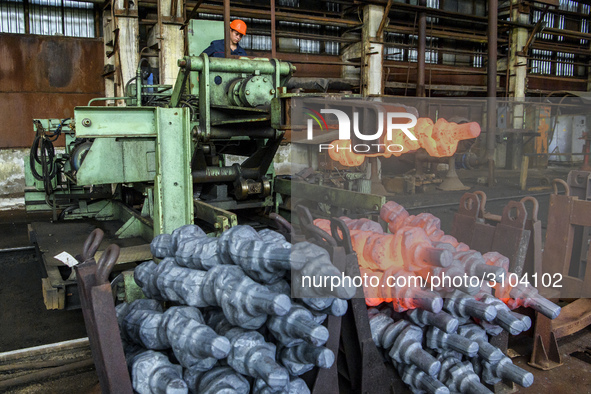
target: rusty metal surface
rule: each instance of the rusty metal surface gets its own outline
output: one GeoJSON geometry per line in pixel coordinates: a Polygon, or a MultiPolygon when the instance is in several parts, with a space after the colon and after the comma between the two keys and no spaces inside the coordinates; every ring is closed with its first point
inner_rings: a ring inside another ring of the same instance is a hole
{"type": "Polygon", "coordinates": [[[91,347],[93,358],[103,393],[132,393],[131,381],[128,373],[116,315],[111,286],[108,280],[109,273],[115,264],[119,254],[119,247],[115,245],[109,246],[97,264],[94,260],[94,254],[103,238],[103,232],[98,229],[92,232],[84,246],[82,256],[77,258],[83,262],[75,267],[79,287],[84,318],[91,347]]]}
{"type": "MultiPolygon", "coordinates": [[[[276,54],[276,58],[284,61],[293,62],[296,67],[294,77],[317,77],[321,76],[323,78],[341,78],[341,66],[342,62],[339,56],[291,53],[277,52],[276,54]]],[[[249,51],[249,54],[258,57],[262,57],[271,58],[271,52],[257,51],[249,51]]]]}
{"type": "Polygon", "coordinates": [[[557,338],[561,338],[576,332],[591,324],[591,299],[583,298],[577,300],[562,308],[561,313],[558,318],[552,321],[552,330],[557,338]]]}
{"type": "MultiPolygon", "coordinates": [[[[577,226],[591,227],[591,201],[583,201],[571,196],[567,184],[560,180],[554,180],[555,194],[550,195],[550,201],[545,249],[543,255],[543,271],[553,278],[557,275],[561,275],[561,296],[565,298],[591,297],[591,270],[587,269],[583,277],[580,270],[571,272],[571,261],[577,226]],[[566,195],[560,195],[556,194],[558,182],[566,188],[566,195]]],[[[587,252],[587,260],[591,256],[587,252]]]]}
{"type": "Polygon", "coordinates": [[[493,239],[495,235],[495,226],[484,223],[482,218],[486,201],[486,194],[479,192],[481,194],[473,193],[465,193],[460,200],[460,206],[457,213],[454,216],[452,228],[450,234],[455,237],[458,241],[466,243],[470,248],[483,253],[491,251],[493,239]]]}
{"type": "Polygon", "coordinates": [[[504,209],[500,223],[496,227],[491,248],[492,251],[496,251],[509,258],[510,262],[509,271],[521,276],[528,248],[531,231],[525,229],[527,218],[527,212],[523,203],[520,202],[510,201],[504,209]]]}
{"type": "MultiPolygon", "coordinates": [[[[342,325],[340,329],[343,352],[334,351],[340,356],[345,355],[344,363],[348,372],[348,388],[353,392],[368,393],[407,392],[401,380],[393,373],[393,369],[385,366],[383,358],[374,343],[371,334],[365,300],[360,293],[363,289],[357,288],[358,293],[356,297],[349,300],[349,307],[346,314],[342,318],[342,325]]],[[[311,215],[308,209],[298,205],[297,210],[301,231],[308,237],[310,242],[316,243],[328,251],[335,266],[349,276],[361,276],[356,253],[353,248],[348,227],[341,219],[331,219],[331,235],[315,226],[311,215]]],[[[317,393],[326,393],[339,392],[338,386],[332,386],[327,383],[334,381],[336,376],[332,376],[332,380],[318,381],[312,392],[317,393]]],[[[344,362],[335,362],[333,368],[336,375],[336,366],[344,362]]]]}
{"type": "Polygon", "coordinates": [[[533,206],[531,215],[529,214],[525,225],[525,229],[530,231],[530,236],[528,249],[527,251],[523,268],[523,272],[530,275],[535,274],[542,275],[542,253],[543,249],[542,236],[542,222],[538,218],[539,202],[532,196],[523,197],[520,202],[524,204],[527,202],[531,202],[533,206]]]}
{"type": "Polygon", "coordinates": [[[0,148],[13,147],[27,147],[31,145],[34,135],[32,124],[32,118],[44,118],[69,117],[73,115],[73,107],[79,105],[86,105],[91,98],[104,95],[104,83],[101,75],[103,70],[103,42],[99,39],[82,39],[66,37],[8,34],[0,34],[0,99],[2,103],[0,107],[0,116],[3,120],[0,130],[0,148]]]}
{"type": "Polygon", "coordinates": [[[534,346],[530,360],[528,364],[539,369],[546,370],[553,369],[563,364],[558,345],[556,336],[552,331],[552,321],[548,318],[540,313],[536,312],[536,321],[534,335],[534,346]]]}
{"type": "Polygon", "coordinates": [[[463,242],[471,246],[472,238],[474,231],[474,227],[478,218],[480,207],[480,202],[477,196],[472,193],[465,193],[460,200],[458,211],[454,216],[451,232],[450,234],[456,238],[459,242],[463,242]]]}

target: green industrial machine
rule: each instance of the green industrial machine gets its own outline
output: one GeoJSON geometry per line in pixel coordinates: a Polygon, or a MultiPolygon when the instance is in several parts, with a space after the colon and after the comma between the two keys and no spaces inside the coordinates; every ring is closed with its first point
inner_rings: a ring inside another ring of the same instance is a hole
{"type": "Polygon", "coordinates": [[[71,120],[35,120],[36,138],[27,172],[26,204],[28,210],[51,209],[67,218],[85,218],[110,219],[126,211],[125,224],[118,232],[119,237],[143,235],[148,239],[157,234],[170,232],[181,225],[194,222],[194,215],[210,224],[219,231],[236,224],[236,214],[228,212],[246,209],[268,209],[272,207],[273,158],[285,133],[270,126],[282,114],[281,109],[271,105],[295,68],[290,64],[276,60],[211,58],[203,54],[199,56],[188,56],[179,61],[179,76],[173,88],[142,84],[141,68],[134,83],[128,85],[127,107],[77,107],[71,120]],[[66,148],[63,154],[55,154],[51,142],[61,134],[66,135],[66,148]],[[245,156],[246,160],[240,164],[224,165],[225,154],[245,156]],[[140,206],[141,210],[134,214],[128,209],[121,209],[121,204],[129,207],[140,206]]]}

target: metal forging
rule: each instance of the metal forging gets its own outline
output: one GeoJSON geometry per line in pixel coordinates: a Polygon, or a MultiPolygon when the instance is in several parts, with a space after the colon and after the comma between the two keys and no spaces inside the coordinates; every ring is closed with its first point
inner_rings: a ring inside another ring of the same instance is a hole
{"type": "Polygon", "coordinates": [[[427,374],[415,366],[401,363],[394,363],[404,383],[410,386],[414,391],[425,392],[432,394],[449,394],[449,389],[441,382],[434,377],[427,374]]]}
{"type": "Polygon", "coordinates": [[[482,375],[483,381],[489,384],[495,384],[504,379],[506,379],[516,383],[524,387],[528,387],[532,385],[534,380],[533,374],[513,364],[513,363],[509,357],[503,357],[502,359],[494,363],[485,361],[482,363],[483,369],[482,375]]]}
{"type": "Polygon", "coordinates": [[[516,335],[524,331],[527,331],[531,326],[531,320],[528,316],[519,314],[511,311],[506,304],[497,298],[489,294],[483,294],[478,297],[484,303],[494,306],[497,310],[496,317],[490,322],[497,325],[498,325],[508,332],[512,335],[516,335]]]}
{"type": "Polygon", "coordinates": [[[162,259],[166,257],[170,257],[174,256],[173,242],[171,234],[160,234],[154,238],[150,244],[150,250],[152,254],[155,258],[159,258],[162,259]]]}
{"type": "Polygon", "coordinates": [[[182,378],[182,368],[180,365],[172,364],[164,354],[150,350],[137,354],[131,361],[131,370],[132,382],[134,390],[140,394],[152,394],[156,393],[179,394],[183,394],[188,393],[188,386],[182,378]]]}
{"type": "Polygon", "coordinates": [[[208,371],[202,371],[198,369],[185,369],[183,377],[188,386],[190,394],[211,394],[224,393],[247,394],[250,392],[250,385],[246,378],[228,366],[217,366],[208,371]]]}
{"type": "Polygon", "coordinates": [[[479,347],[478,351],[478,355],[489,362],[493,362],[501,360],[504,356],[503,352],[499,349],[488,342],[488,337],[485,330],[474,324],[462,325],[458,330],[458,334],[468,339],[478,343],[479,347]]]}
{"type": "MultiPolygon", "coordinates": [[[[362,267],[374,270],[385,270],[393,265],[403,267],[407,270],[415,270],[420,268],[433,266],[446,267],[452,263],[453,258],[451,253],[447,250],[434,247],[426,232],[421,227],[406,226],[399,228],[394,234],[384,234],[379,224],[374,223],[379,227],[379,231],[366,231],[350,229],[352,245],[359,258],[359,263],[362,267]]],[[[326,232],[330,232],[330,221],[323,219],[318,219],[313,222],[326,232]]]]}
{"type": "Polygon", "coordinates": [[[280,245],[284,248],[291,250],[292,244],[286,240],[285,236],[278,232],[270,229],[263,229],[257,232],[262,240],[266,242],[272,242],[276,243],[280,245]]]}
{"type": "Polygon", "coordinates": [[[490,390],[480,382],[478,375],[474,372],[471,362],[466,362],[462,363],[460,360],[452,357],[441,357],[441,370],[439,376],[439,380],[443,382],[452,392],[456,392],[468,394],[493,394],[490,390]]]}
{"type": "Polygon", "coordinates": [[[332,366],[335,360],[335,355],[331,350],[322,346],[317,347],[304,343],[303,343],[294,347],[284,348],[279,352],[278,358],[292,376],[299,376],[311,370],[316,366],[320,368],[328,369],[332,366]]]}
{"type": "Polygon", "coordinates": [[[478,343],[475,342],[456,334],[448,334],[440,330],[436,327],[433,326],[428,329],[426,337],[426,346],[435,350],[455,350],[469,357],[474,357],[477,353],[479,348],[478,343]]]}
{"type": "Polygon", "coordinates": [[[310,390],[303,379],[291,377],[288,386],[278,391],[269,387],[264,380],[260,379],[255,380],[253,388],[252,394],[310,394],[310,390]]]}
{"type": "Polygon", "coordinates": [[[389,351],[389,355],[395,362],[415,365],[430,375],[434,375],[439,371],[440,363],[422,348],[422,330],[408,321],[404,320],[400,320],[396,322],[391,318],[373,308],[369,310],[369,319],[372,338],[376,345],[389,351]]]}
{"type": "MultiPolygon", "coordinates": [[[[320,247],[308,242],[301,242],[294,245],[292,249],[292,255],[304,258],[307,262],[300,271],[292,271],[292,289],[298,297],[305,297],[314,298],[314,296],[321,297],[326,297],[331,296],[343,299],[350,299],[355,295],[356,289],[352,283],[347,283],[353,281],[340,281],[343,276],[342,272],[333,265],[327,251],[320,247]],[[332,277],[338,278],[340,286],[336,286],[331,293],[330,286],[332,277]]],[[[326,308],[328,306],[323,306],[322,309],[326,308]]]]}
{"type": "Polygon", "coordinates": [[[186,239],[179,243],[174,255],[176,261],[179,265],[189,268],[201,270],[208,270],[214,266],[222,264],[222,262],[218,239],[205,236],[198,238],[186,239]]]}
{"type": "Polygon", "coordinates": [[[268,315],[285,315],[291,307],[291,302],[288,296],[284,294],[273,293],[264,286],[257,283],[248,277],[240,267],[231,265],[222,265],[214,267],[208,271],[201,271],[180,267],[171,259],[165,259],[157,266],[152,262],[143,263],[137,269],[136,280],[142,289],[146,286],[149,293],[154,294],[157,290],[160,296],[171,301],[176,301],[189,305],[198,307],[213,306],[220,306],[231,323],[237,326],[250,329],[259,329],[267,319],[268,315]],[[144,279],[156,277],[156,290],[153,283],[144,279]]]}
{"type": "Polygon", "coordinates": [[[509,308],[514,309],[520,306],[529,307],[539,312],[550,319],[556,319],[560,313],[561,308],[557,305],[540,295],[535,287],[531,285],[525,285],[520,283],[512,289],[507,282],[506,287],[502,289],[499,285],[496,290],[501,294],[496,294],[497,297],[502,298],[510,298],[507,304],[509,308]]]}
{"type": "Polygon", "coordinates": [[[202,289],[207,271],[194,270],[178,266],[173,258],[166,258],[157,265],[152,261],[145,262],[139,265],[134,271],[134,277],[137,283],[148,297],[164,300],[179,302],[186,305],[198,307],[204,307],[210,304],[203,298],[202,289]]]}
{"type": "Polygon", "coordinates": [[[327,328],[317,323],[316,322],[311,312],[304,307],[294,304],[288,313],[282,316],[273,316],[268,319],[267,326],[278,342],[287,347],[295,346],[305,342],[309,343],[314,346],[321,346],[327,342],[329,334],[327,328]]]}
{"type": "Polygon", "coordinates": [[[468,250],[470,251],[456,252],[454,255],[454,259],[459,260],[462,265],[463,265],[465,273],[469,276],[481,279],[490,280],[494,278],[497,282],[501,282],[506,275],[507,271],[503,267],[499,267],[487,264],[487,261],[483,258],[482,254],[474,250],[468,250]]]}
{"type": "Polygon", "coordinates": [[[462,318],[471,317],[475,317],[482,320],[491,321],[496,317],[497,309],[492,305],[488,305],[475,299],[474,298],[456,290],[448,295],[445,299],[444,304],[444,309],[453,316],[462,318]]]}
{"type": "MultiPolygon", "coordinates": [[[[197,225],[190,224],[181,226],[174,230],[171,235],[172,241],[172,245],[173,251],[176,251],[181,243],[187,240],[192,239],[204,237],[206,236],[206,233],[197,225]]],[[[173,255],[175,254],[167,256],[170,257],[175,256],[173,255]]]]}
{"type": "Polygon", "coordinates": [[[440,363],[422,348],[423,331],[418,326],[410,325],[398,334],[389,354],[391,358],[398,362],[408,364],[414,364],[429,375],[434,376],[440,371],[440,363]]]}
{"type": "Polygon", "coordinates": [[[420,327],[424,327],[428,325],[434,326],[448,333],[455,333],[459,324],[458,320],[445,312],[434,313],[419,309],[414,309],[406,312],[406,314],[411,321],[420,327]]]}
{"type": "Polygon", "coordinates": [[[224,337],[218,336],[214,330],[204,324],[203,318],[198,309],[191,307],[172,307],[163,313],[155,310],[141,308],[151,306],[136,301],[128,308],[126,317],[121,315],[122,329],[131,340],[149,349],[159,350],[172,348],[175,356],[184,367],[191,368],[198,368],[204,370],[210,369],[218,360],[226,357],[230,349],[229,341],[224,337]]]}
{"type": "Polygon", "coordinates": [[[276,281],[283,277],[286,271],[293,269],[300,270],[307,262],[305,258],[296,254],[292,254],[291,248],[286,248],[279,243],[263,241],[259,234],[251,226],[236,226],[222,233],[219,239],[220,248],[222,260],[227,264],[234,264],[238,265],[252,278],[257,281],[264,283],[271,283],[276,281]]]}
{"type": "Polygon", "coordinates": [[[275,390],[279,390],[285,388],[289,382],[289,373],[275,361],[276,348],[273,344],[266,342],[261,334],[255,331],[246,331],[240,328],[232,328],[224,334],[230,341],[232,347],[227,359],[228,365],[238,372],[244,375],[264,380],[269,387],[275,390]]]}

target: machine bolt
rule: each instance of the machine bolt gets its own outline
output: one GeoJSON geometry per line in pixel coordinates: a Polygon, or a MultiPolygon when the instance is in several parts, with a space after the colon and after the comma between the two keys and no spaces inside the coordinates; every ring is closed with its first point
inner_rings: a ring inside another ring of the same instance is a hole
{"type": "Polygon", "coordinates": [[[268,78],[263,78],[263,82],[266,82],[264,83],[268,82],[268,78]]]}
{"type": "Polygon", "coordinates": [[[91,124],[91,120],[88,118],[84,118],[82,121],[82,125],[85,127],[89,127],[91,124]]]}
{"type": "Polygon", "coordinates": [[[248,91],[247,89],[245,92],[246,95],[249,95],[250,93],[249,89],[248,91]]]}
{"type": "Polygon", "coordinates": [[[270,94],[273,94],[271,95],[275,94],[275,89],[271,89],[270,92],[270,94]]]}

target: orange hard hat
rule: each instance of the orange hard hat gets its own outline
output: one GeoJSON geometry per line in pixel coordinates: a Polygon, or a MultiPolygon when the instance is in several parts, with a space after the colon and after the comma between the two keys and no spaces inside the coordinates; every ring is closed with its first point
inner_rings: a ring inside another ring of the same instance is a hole
{"type": "Polygon", "coordinates": [[[237,31],[238,32],[243,35],[247,34],[246,33],[247,27],[244,21],[243,21],[239,19],[235,19],[237,20],[233,20],[230,24],[230,28],[237,31]]]}

